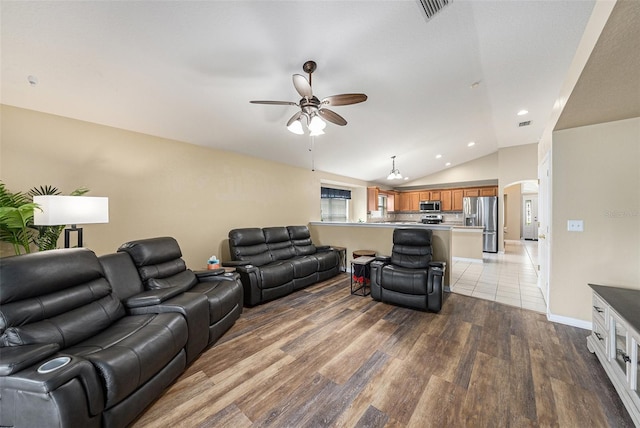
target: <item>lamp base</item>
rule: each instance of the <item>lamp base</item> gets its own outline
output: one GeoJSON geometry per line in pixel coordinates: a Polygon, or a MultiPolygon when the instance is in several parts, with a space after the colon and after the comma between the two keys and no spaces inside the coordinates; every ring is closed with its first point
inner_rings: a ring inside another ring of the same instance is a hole
{"type": "Polygon", "coordinates": [[[77,232],[77,247],[82,247],[83,245],[83,229],[81,228],[76,227],[76,225],[71,225],[71,228],[65,228],[64,233],[65,231],[65,239],[64,237],[65,244],[65,248],[70,248],[70,234],[73,232],[77,232]]]}

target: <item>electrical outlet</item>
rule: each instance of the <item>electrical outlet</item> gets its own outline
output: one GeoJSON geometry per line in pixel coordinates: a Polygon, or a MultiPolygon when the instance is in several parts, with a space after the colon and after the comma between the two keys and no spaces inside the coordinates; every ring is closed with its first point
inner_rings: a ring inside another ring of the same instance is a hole
{"type": "Polygon", "coordinates": [[[567,230],[573,232],[582,232],[584,229],[583,224],[583,220],[568,220],[567,225],[567,230]]]}

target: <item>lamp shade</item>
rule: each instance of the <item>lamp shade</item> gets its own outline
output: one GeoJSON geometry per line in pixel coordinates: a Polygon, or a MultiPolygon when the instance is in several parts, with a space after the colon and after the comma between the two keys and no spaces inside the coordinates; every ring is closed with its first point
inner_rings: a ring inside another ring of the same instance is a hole
{"type": "Polygon", "coordinates": [[[51,195],[33,196],[33,202],[39,205],[40,209],[34,209],[34,225],[59,225],[105,223],[109,223],[108,197],[69,196],[51,195]]]}

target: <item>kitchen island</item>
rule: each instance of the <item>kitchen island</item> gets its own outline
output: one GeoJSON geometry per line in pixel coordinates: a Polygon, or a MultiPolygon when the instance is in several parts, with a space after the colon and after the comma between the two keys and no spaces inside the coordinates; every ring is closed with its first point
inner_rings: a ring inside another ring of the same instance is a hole
{"type": "Polygon", "coordinates": [[[425,228],[433,230],[432,240],[433,254],[433,259],[447,262],[447,268],[445,272],[444,284],[448,290],[452,257],[451,250],[452,226],[416,223],[345,223],[318,222],[310,222],[309,227],[313,242],[322,245],[335,245],[347,248],[347,266],[350,266],[353,250],[374,250],[379,255],[391,255],[393,230],[397,228],[425,228]]]}

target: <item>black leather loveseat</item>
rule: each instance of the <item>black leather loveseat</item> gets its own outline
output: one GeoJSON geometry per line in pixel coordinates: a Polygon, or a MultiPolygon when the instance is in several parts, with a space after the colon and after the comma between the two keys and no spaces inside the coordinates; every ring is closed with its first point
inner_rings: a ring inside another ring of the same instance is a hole
{"type": "Polygon", "coordinates": [[[286,227],[250,228],[236,229],[229,231],[229,244],[232,262],[224,262],[225,265],[234,266],[239,274],[244,288],[244,302],[246,306],[252,306],[284,296],[294,291],[335,276],[339,271],[339,253],[327,246],[317,247],[312,243],[307,226],[288,226],[286,227]]]}
{"type": "MultiPolygon", "coordinates": [[[[194,277],[187,283],[175,282],[169,273],[180,263],[171,263],[169,270],[155,267],[157,289],[144,284],[132,258],[126,252],[98,257],[86,248],[47,251],[0,259],[0,426],[23,427],[124,427],[133,421],[185,368],[211,341],[211,309],[216,310],[215,319],[224,319],[222,328],[227,328],[241,313],[242,287],[236,274],[224,276],[223,295],[229,291],[235,301],[226,317],[223,313],[230,304],[218,305],[216,295],[210,292],[216,282],[210,274],[206,285],[194,277]]],[[[162,250],[145,253],[151,259],[164,257],[162,250]]],[[[169,254],[175,259],[175,250],[169,254]]]]}

